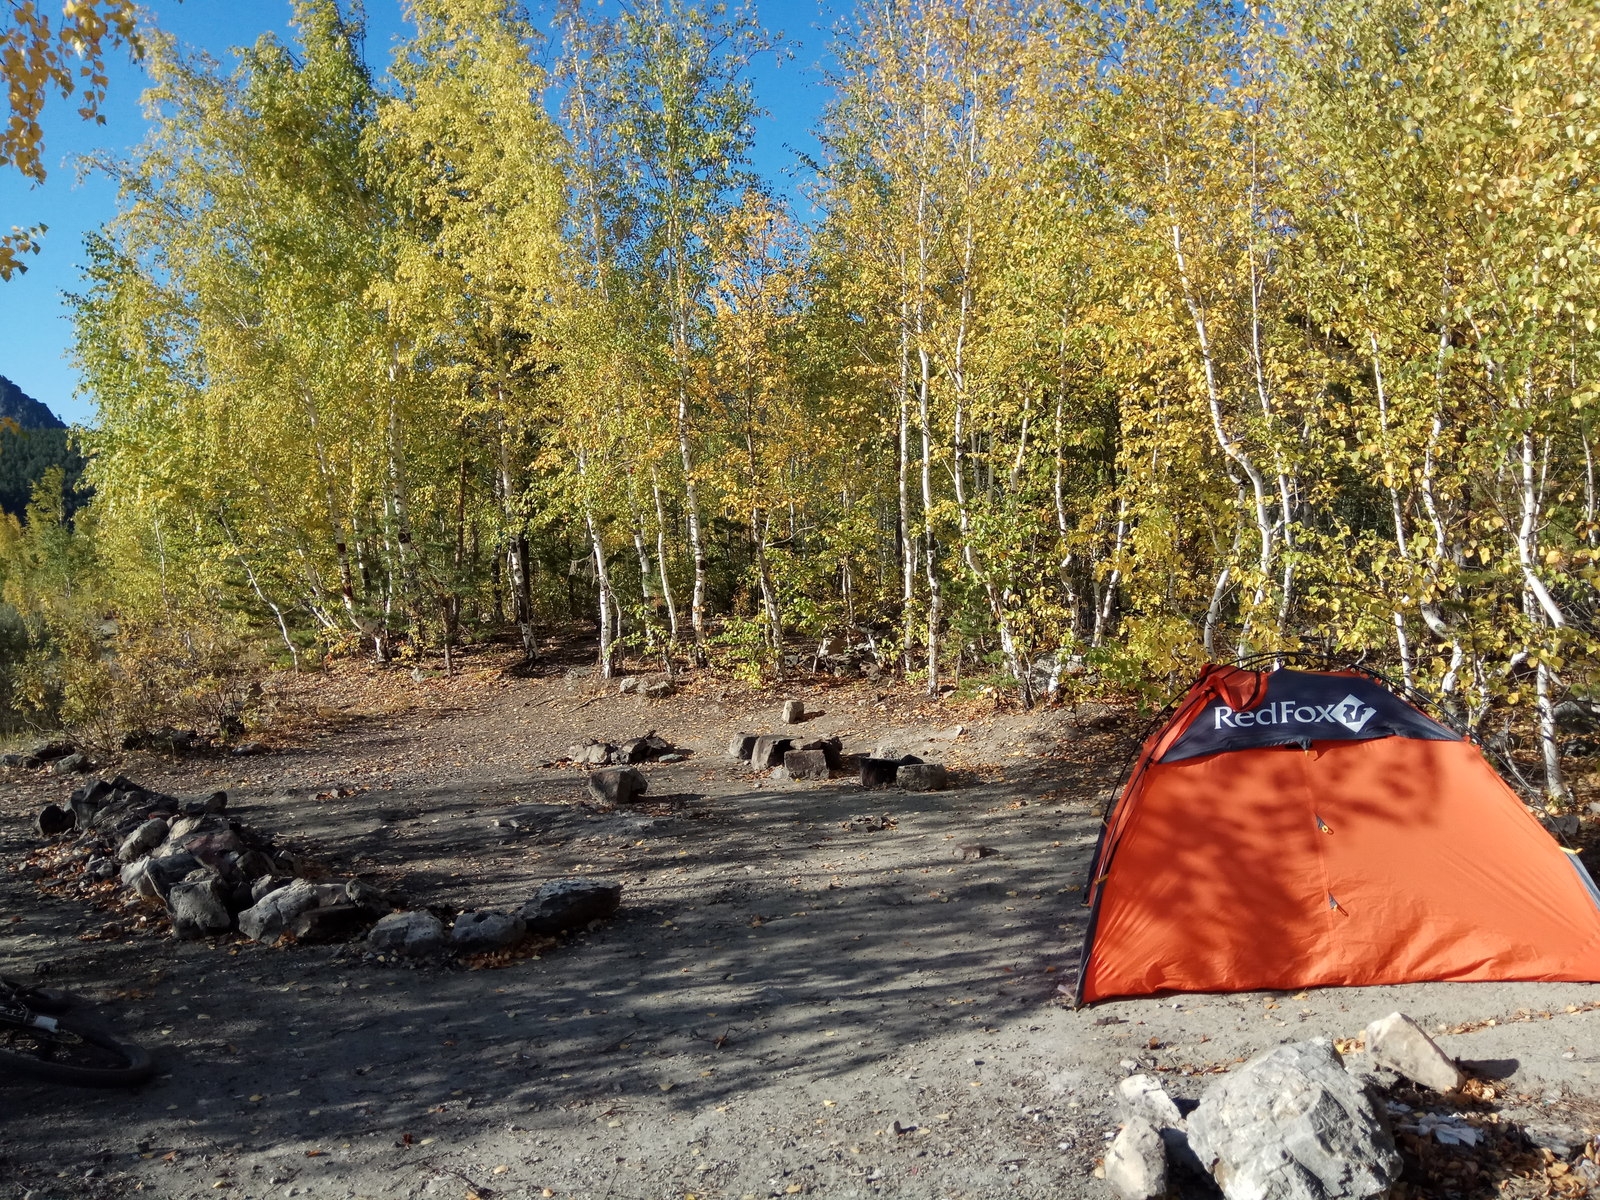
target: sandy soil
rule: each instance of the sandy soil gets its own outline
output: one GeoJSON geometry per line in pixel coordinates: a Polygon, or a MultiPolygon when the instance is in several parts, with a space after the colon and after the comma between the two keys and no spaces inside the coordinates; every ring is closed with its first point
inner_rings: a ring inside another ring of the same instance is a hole
{"type": "MultiPolygon", "coordinates": [[[[296,846],[328,870],[402,886],[415,905],[515,908],[544,880],[577,873],[624,883],[618,918],[540,955],[493,969],[381,962],[351,947],[175,942],[150,929],[101,940],[109,915],[70,891],[45,895],[15,870],[41,842],[30,826],[39,804],[64,798],[73,782],[10,771],[0,801],[0,972],[70,987],[102,1002],[120,1030],[157,1050],[163,1074],[132,1094],[48,1088],[0,1077],[0,1200],[119,1197],[497,1198],[1082,1197],[1109,1195],[1092,1170],[1117,1122],[1108,1089],[1132,1069],[1160,1074],[1174,1095],[1196,1098],[1212,1073],[1281,1041],[1356,1035],[1369,1020],[1400,1008],[1439,1034],[1443,1047],[1495,1079],[1505,1116],[1591,1129],[1600,1085],[1600,987],[1592,985],[1436,985],[1129,1001],[1074,1012],[1057,991],[1073,978],[1085,916],[1079,899],[1102,805],[1139,730],[1096,705],[1013,715],[819,679],[778,694],[703,680],[665,701],[595,693],[561,673],[521,680],[487,654],[451,679],[354,668],[297,685],[299,722],[262,758],[126,759],[115,768],[147,785],[182,794],[229,788],[234,814],[296,846]],[[776,732],[784,694],[822,712],[800,728],[863,753],[885,738],[956,768],[952,791],[919,795],[863,791],[854,781],[782,785],[753,775],[724,755],[732,732],[776,732]],[[580,770],[547,764],[585,736],[614,740],[652,730],[694,752],[686,763],[648,766],[649,803],[603,814],[587,804],[580,770]],[[858,814],[893,815],[890,829],[844,828],[858,814]],[[997,853],[960,857],[975,842],[997,853]]],[[[1526,1194],[1511,1165],[1481,1162],[1465,1195],[1526,1194]]]]}

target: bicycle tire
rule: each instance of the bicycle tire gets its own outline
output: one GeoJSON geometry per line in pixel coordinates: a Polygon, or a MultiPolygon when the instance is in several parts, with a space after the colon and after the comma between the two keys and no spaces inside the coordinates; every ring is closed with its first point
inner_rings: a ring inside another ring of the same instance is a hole
{"type": "Polygon", "coordinates": [[[55,1031],[46,1031],[0,1022],[0,1073],[13,1073],[56,1084],[81,1087],[131,1087],[146,1082],[157,1071],[150,1053],[139,1045],[122,1040],[89,1019],[74,1013],[57,1016],[55,1031]]]}

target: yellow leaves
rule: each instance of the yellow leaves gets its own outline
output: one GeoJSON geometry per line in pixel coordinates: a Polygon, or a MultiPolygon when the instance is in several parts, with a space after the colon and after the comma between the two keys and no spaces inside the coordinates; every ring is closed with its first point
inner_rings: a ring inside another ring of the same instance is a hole
{"type": "MultiPolygon", "coordinates": [[[[39,119],[50,93],[67,97],[77,92],[84,98],[78,114],[86,119],[96,118],[108,82],[103,70],[104,52],[123,43],[139,49],[135,35],[135,10],[132,0],[67,0],[57,23],[35,2],[8,5],[9,25],[0,30],[0,62],[9,90],[10,117],[0,134],[0,164],[9,163],[27,178],[41,182],[45,177],[42,154],[43,137],[39,119]],[[75,60],[82,64],[75,73],[75,60]]],[[[10,277],[2,267],[0,277],[10,277]]]]}

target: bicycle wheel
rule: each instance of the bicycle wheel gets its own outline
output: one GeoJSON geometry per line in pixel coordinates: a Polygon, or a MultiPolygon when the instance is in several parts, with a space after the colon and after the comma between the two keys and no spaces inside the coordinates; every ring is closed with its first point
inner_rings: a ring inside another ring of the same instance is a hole
{"type": "Polygon", "coordinates": [[[155,1074],[155,1065],[148,1051],[135,1044],[123,1041],[84,1017],[71,1013],[56,1017],[56,1028],[49,1031],[0,1022],[0,1072],[11,1072],[54,1083],[84,1087],[113,1087],[141,1085],[155,1074]]]}

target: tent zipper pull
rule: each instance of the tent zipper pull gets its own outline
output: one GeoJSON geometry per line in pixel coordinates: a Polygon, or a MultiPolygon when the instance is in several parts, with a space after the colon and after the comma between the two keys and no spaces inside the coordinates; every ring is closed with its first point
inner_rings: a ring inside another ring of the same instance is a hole
{"type": "Polygon", "coordinates": [[[1319,815],[1314,814],[1317,826],[1320,831],[1326,834],[1332,835],[1333,831],[1319,815]]]}

